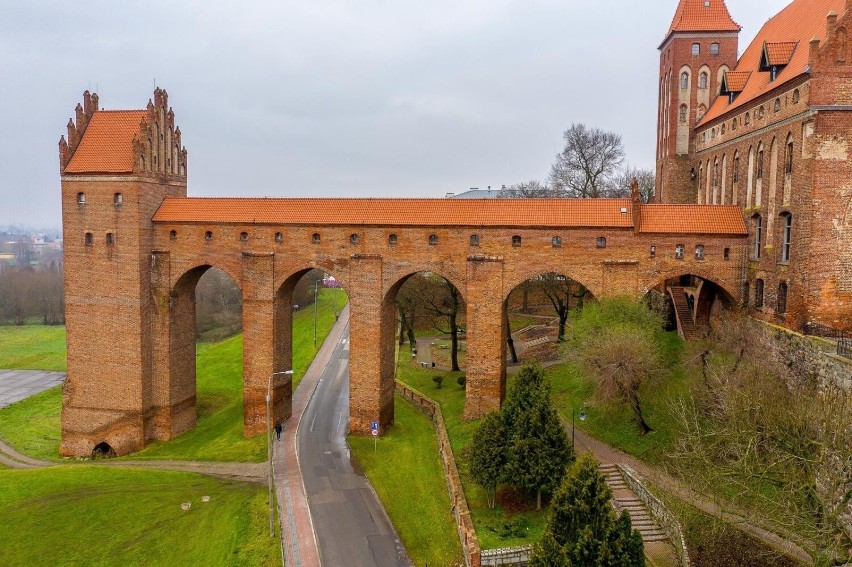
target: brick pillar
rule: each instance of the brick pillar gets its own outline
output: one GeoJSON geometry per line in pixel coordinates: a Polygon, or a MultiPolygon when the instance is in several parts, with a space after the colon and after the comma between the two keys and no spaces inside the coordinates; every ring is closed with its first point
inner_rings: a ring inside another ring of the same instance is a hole
{"type": "MultiPolygon", "coordinates": [[[[243,386],[244,410],[244,436],[249,437],[264,433],[266,429],[266,398],[269,380],[274,370],[274,315],[275,317],[273,254],[256,254],[244,251],[242,280],[243,302],[243,386]]],[[[280,407],[280,397],[283,393],[283,376],[276,376],[274,398],[280,407]]],[[[282,417],[273,407],[271,418],[272,423],[282,417]]]]}
{"type": "Polygon", "coordinates": [[[393,422],[394,416],[393,404],[394,382],[393,378],[394,350],[393,338],[394,326],[393,305],[383,305],[382,288],[382,258],[378,255],[354,255],[350,262],[350,365],[350,432],[362,435],[369,433],[371,421],[377,421],[380,425],[380,432],[384,432],[393,422]]]}
{"type": "MultiPolygon", "coordinates": [[[[274,372],[279,373],[292,369],[292,291],[301,276],[294,276],[284,283],[275,295],[274,310],[274,356],[273,360],[274,372]]],[[[292,375],[276,374],[273,378],[273,415],[278,419],[289,419],[292,415],[292,375]]]]}
{"type": "Polygon", "coordinates": [[[506,352],[503,277],[503,258],[477,256],[468,258],[467,267],[467,377],[464,419],[478,419],[493,410],[499,410],[505,396],[506,374],[506,352]]]}

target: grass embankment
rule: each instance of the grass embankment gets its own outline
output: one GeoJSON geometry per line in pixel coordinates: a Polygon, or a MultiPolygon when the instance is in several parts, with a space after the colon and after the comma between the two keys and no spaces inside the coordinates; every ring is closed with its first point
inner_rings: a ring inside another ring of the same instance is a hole
{"type": "Polygon", "coordinates": [[[575,424],[577,428],[610,445],[653,464],[658,465],[664,462],[667,454],[672,448],[677,431],[675,419],[671,412],[671,400],[688,393],[690,381],[694,379],[680,362],[683,342],[675,332],[660,333],[658,337],[666,364],[664,375],[640,389],[643,416],[654,430],[644,436],[640,435],[631,409],[625,404],[603,403],[594,396],[594,378],[584,373],[575,363],[569,362],[547,368],[545,372],[551,383],[554,402],[562,416],[570,423],[573,409],[575,413],[575,424]],[[588,418],[582,421],[578,417],[581,409],[585,409],[588,418]]]}
{"type": "MultiPolygon", "coordinates": [[[[266,444],[263,435],[248,439],[243,437],[242,367],[243,351],[242,334],[217,343],[201,343],[197,344],[196,379],[198,420],[195,428],[168,442],[155,442],[128,458],[223,461],[263,461],[266,457],[266,444]]],[[[57,387],[0,410],[0,437],[21,452],[40,459],[57,460],[60,434],[61,388],[57,387]]],[[[345,305],[346,299],[342,290],[321,289],[317,309],[317,349],[314,348],[314,311],[312,307],[293,313],[293,383],[295,389],[335,321],[335,308],[345,305]]],[[[29,356],[27,347],[22,349],[23,356],[15,359],[15,351],[6,347],[5,333],[14,327],[1,327],[0,332],[1,355],[12,365],[29,356]]],[[[31,331],[32,336],[37,337],[61,328],[39,327],[31,331]]],[[[61,342],[64,351],[64,327],[61,342]]]]}
{"type": "Polygon", "coordinates": [[[0,369],[23,369],[57,371],[66,371],[66,359],[65,326],[28,325],[18,326],[10,326],[2,325],[0,329],[0,369]]]}
{"type": "MultiPolygon", "coordinates": [[[[487,507],[485,493],[469,477],[466,466],[465,449],[470,443],[479,421],[462,421],[466,391],[457,384],[457,379],[465,372],[443,372],[421,368],[411,361],[408,348],[404,347],[400,353],[397,375],[398,379],[435,400],[441,406],[447,430],[463,482],[466,495],[482,549],[487,549],[529,544],[538,539],[543,531],[546,520],[546,510],[536,512],[534,500],[526,495],[501,492],[498,496],[497,506],[493,511],[487,507]],[[438,389],[432,378],[438,375],[444,376],[442,387],[438,389]]],[[[510,385],[513,378],[509,376],[510,385]]]]}
{"type": "Polygon", "coordinates": [[[22,565],[280,565],[280,533],[269,539],[266,493],[265,488],[249,484],[216,480],[196,474],[130,470],[91,466],[54,468],[29,471],[0,471],[0,542],[0,564],[8,566],[22,565]],[[190,511],[181,510],[182,502],[191,502],[190,511]],[[202,496],[210,496],[210,502],[202,502],[202,496]]]}
{"type": "Polygon", "coordinates": [[[378,442],[378,450],[374,451],[374,440],[370,437],[349,437],[351,449],[379,496],[410,557],[415,565],[452,565],[463,564],[462,551],[452,514],[433,426],[429,418],[403,397],[395,396],[395,425],[378,442]]]}

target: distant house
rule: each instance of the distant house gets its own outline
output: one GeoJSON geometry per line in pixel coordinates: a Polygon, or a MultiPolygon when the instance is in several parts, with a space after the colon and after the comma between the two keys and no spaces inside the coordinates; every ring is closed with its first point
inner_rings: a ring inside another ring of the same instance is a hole
{"type": "Polygon", "coordinates": [[[457,194],[449,193],[445,196],[448,198],[463,199],[485,199],[498,198],[502,190],[498,189],[491,189],[489,185],[488,189],[471,188],[467,191],[457,194]]]}

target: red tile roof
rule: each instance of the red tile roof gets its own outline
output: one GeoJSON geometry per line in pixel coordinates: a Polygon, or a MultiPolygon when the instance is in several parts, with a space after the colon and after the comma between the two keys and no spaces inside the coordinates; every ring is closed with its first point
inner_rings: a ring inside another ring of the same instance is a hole
{"type": "Polygon", "coordinates": [[[632,226],[632,207],[628,199],[491,199],[483,200],[427,199],[329,198],[167,198],[154,217],[154,222],[177,222],[304,225],[483,226],[548,226],[628,228],[632,226]]]}
{"type": "Polygon", "coordinates": [[[739,108],[779,86],[800,76],[806,72],[809,62],[809,42],[814,36],[824,41],[826,32],[826,16],[831,12],[842,14],[845,10],[846,0],[795,0],[766,23],[740,58],[735,71],[751,71],[752,74],[741,93],[730,104],[727,97],[718,97],[709,110],[699,122],[699,127],[734,109],[739,108]],[[793,51],[788,63],[780,72],[775,81],[770,82],[770,72],[758,72],[765,44],[784,44],[799,43],[793,51]]]}
{"type": "Polygon", "coordinates": [[[640,225],[636,231],[640,233],[713,234],[738,235],[748,235],[740,207],[733,205],[661,204],[642,205],[640,220],[640,225]]]}
{"type": "Polygon", "coordinates": [[[145,110],[131,110],[109,111],[97,110],[93,115],[73,156],[65,170],[65,173],[128,173],[133,171],[134,157],[132,144],[133,136],[139,132],[139,124],[146,115],[145,110]]]}
{"type": "MultiPolygon", "coordinates": [[[[633,228],[632,203],[627,199],[497,199],[475,200],[438,199],[310,198],[166,198],[153,219],[157,223],[212,223],[302,225],[439,226],[607,228],[633,228]]],[[[643,232],[670,232],[737,235],[746,233],[742,216],[737,207],[686,205],[643,205],[641,213],[643,232]]]]}
{"type": "Polygon", "coordinates": [[[666,35],[666,40],[673,32],[727,31],[740,31],[741,27],[731,17],[724,0],[680,0],[670,27],[666,35]]]}
{"type": "Polygon", "coordinates": [[[765,45],[765,49],[767,64],[771,66],[783,66],[789,63],[798,44],[796,41],[790,41],[786,42],[767,42],[765,45]]]}
{"type": "Polygon", "coordinates": [[[725,78],[726,86],[729,91],[737,93],[741,92],[744,88],[751,74],[751,71],[732,71],[726,73],[725,78]]]}

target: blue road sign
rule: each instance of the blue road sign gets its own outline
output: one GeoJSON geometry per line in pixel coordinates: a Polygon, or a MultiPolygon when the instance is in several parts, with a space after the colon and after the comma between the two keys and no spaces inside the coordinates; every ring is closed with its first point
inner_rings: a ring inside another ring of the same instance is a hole
{"type": "Polygon", "coordinates": [[[372,421],[371,424],[371,430],[374,431],[378,431],[379,427],[379,423],[375,421],[372,421]]]}

